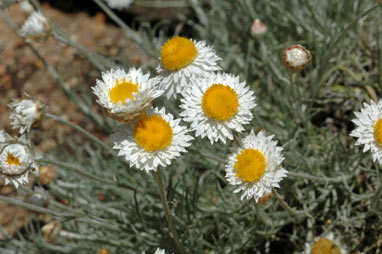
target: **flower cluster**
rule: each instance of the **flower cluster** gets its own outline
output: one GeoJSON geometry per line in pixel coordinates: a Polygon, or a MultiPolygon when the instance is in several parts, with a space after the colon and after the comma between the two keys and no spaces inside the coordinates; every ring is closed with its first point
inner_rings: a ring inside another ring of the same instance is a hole
{"type": "MultiPolygon", "coordinates": [[[[114,135],[115,142],[113,148],[129,162],[130,166],[147,172],[156,171],[159,166],[169,166],[172,160],[180,156],[190,146],[193,138],[188,132],[195,131],[195,137],[207,138],[212,145],[217,142],[224,142],[235,139],[234,132],[240,133],[245,131],[244,126],[250,123],[253,117],[253,110],[256,106],[254,93],[239,77],[232,74],[217,72],[221,70],[217,63],[221,59],[215,52],[211,46],[207,46],[204,41],[199,42],[183,37],[175,36],[163,44],[160,54],[160,64],[157,68],[158,76],[151,78],[140,69],[131,68],[127,71],[117,67],[101,74],[102,78],[96,81],[96,85],[92,89],[97,98],[97,102],[105,109],[106,114],[122,123],[118,130],[114,135]],[[181,95],[180,104],[182,120],[190,124],[190,128],[180,125],[181,119],[175,119],[172,114],[166,113],[164,108],[153,107],[152,102],[165,92],[168,99],[181,95]]],[[[287,172],[281,165],[284,158],[281,154],[282,148],[277,146],[277,142],[272,140],[273,136],[266,136],[263,131],[255,135],[253,130],[238,142],[242,142],[242,147],[231,149],[235,152],[228,157],[226,168],[226,179],[233,185],[239,185],[235,192],[242,191],[242,199],[254,199],[257,203],[263,196],[271,194],[271,187],[279,187],[279,182],[285,177],[287,172]]]]}

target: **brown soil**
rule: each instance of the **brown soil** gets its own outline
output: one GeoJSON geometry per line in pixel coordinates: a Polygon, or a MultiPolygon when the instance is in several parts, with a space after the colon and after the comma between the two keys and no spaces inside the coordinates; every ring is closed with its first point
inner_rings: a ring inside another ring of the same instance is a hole
{"type": "MultiPolygon", "coordinates": [[[[18,135],[17,130],[12,130],[9,119],[9,110],[7,106],[13,98],[20,98],[24,91],[43,102],[48,107],[48,111],[57,115],[64,116],[102,138],[101,134],[93,122],[83,115],[78,109],[67,97],[34,54],[3,20],[0,21],[0,128],[14,136],[18,135]]],[[[138,65],[145,60],[136,45],[122,36],[120,29],[105,22],[105,16],[100,12],[92,18],[83,13],[70,14],[64,13],[52,8],[48,5],[43,5],[44,12],[48,18],[55,21],[69,34],[73,40],[98,53],[111,58],[117,58],[124,56],[126,61],[131,65],[138,65]]],[[[100,72],[87,60],[82,57],[76,50],[57,42],[51,38],[43,43],[32,43],[44,58],[57,69],[64,79],[66,85],[77,91],[90,92],[89,88],[95,84],[95,79],[100,76],[100,72]]],[[[69,135],[76,135],[69,127],[56,124],[51,120],[43,120],[40,130],[50,138],[41,140],[37,140],[39,149],[46,152],[54,148],[69,135]]],[[[18,207],[6,204],[0,204],[0,224],[12,235],[31,217],[35,216],[18,207]]],[[[20,10],[17,4],[4,11],[18,26],[21,26],[28,15],[20,10]]],[[[0,191],[1,195],[13,196],[17,194],[12,186],[4,186],[4,182],[0,182],[0,191]]],[[[94,110],[101,110],[95,103],[94,110]]]]}

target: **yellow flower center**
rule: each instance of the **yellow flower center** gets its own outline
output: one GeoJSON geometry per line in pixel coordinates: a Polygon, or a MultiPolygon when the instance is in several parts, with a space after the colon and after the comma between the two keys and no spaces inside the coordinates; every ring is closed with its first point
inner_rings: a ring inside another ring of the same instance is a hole
{"type": "Polygon", "coordinates": [[[22,164],[20,163],[18,158],[9,153],[8,152],[7,161],[7,162],[9,166],[14,165],[19,166],[22,164]]]}
{"type": "Polygon", "coordinates": [[[320,238],[319,240],[315,242],[311,249],[311,254],[341,254],[341,249],[332,241],[326,238],[320,238]]]}
{"type": "Polygon", "coordinates": [[[134,135],[135,139],[139,146],[143,147],[147,151],[154,151],[163,149],[167,147],[171,143],[173,135],[173,131],[169,123],[161,117],[157,115],[150,116],[143,116],[138,122],[136,126],[134,135]]]}
{"type": "Polygon", "coordinates": [[[255,182],[259,181],[265,172],[266,166],[265,158],[263,154],[259,150],[255,149],[244,149],[237,155],[235,164],[234,165],[234,171],[238,173],[235,175],[241,178],[243,182],[255,182]]]}
{"type": "Polygon", "coordinates": [[[202,101],[202,107],[205,114],[210,117],[216,120],[228,120],[238,112],[238,106],[239,106],[237,94],[231,87],[220,84],[214,84],[206,90],[203,96],[202,101]]]}
{"type": "Polygon", "coordinates": [[[134,100],[133,93],[133,92],[138,93],[139,93],[138,88],[138,84],[136,84],[132,83],[132,80],[131,80],[127,82],[126,81],[124,77],[122,81],[120,84],[118,80],[116,81],[116,85],[109,91],[110,93],[110,99],[116,104],[120,102],[121,102],[124,106],[127,98],[128,98],[132,100],[133,101],[134,100]]]}
{"type": "Polygon", "coordinates": [[[183,37],[175,36],[164,43],[161,49],[161,60],[163,67],[169,71],[175,71],[187,66],[195,59],[198,53],[195,45],[192,41],[188,39],[183,37]]]}
{"type": "Polygon", "coordinates": [[[382,146],[382,118],[380,118],[376,123],[374,127],[374,134],[376,139],[380,146],[382,146]]]}

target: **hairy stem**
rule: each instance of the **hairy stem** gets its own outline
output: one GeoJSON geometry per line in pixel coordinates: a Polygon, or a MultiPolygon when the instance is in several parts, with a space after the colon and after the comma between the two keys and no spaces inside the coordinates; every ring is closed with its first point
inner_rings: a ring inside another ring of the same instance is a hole
{"type": "Polygon", "coordinates": [[[158,169],[154,172],[152,172],[158,187],[163,208],[168,225],[171,232],[176,245],[179,251],[184,254],[185,253],[184,249],[179,240],[179,238],[174,226],[173,219],[172,221],[172,216],[170,213],[168,205],[164,191],[162,178],[160,169],[158,169]]]}
{"type": "Polygon", "coordinates": [[[312,219],[314,219],[313,216],[308,213],[309,212],[305,210],[301,211],[296,210],[288,205],[274,188],[273,187],[272,192],[276,198],[279,202],[282,207],[289,213],[294,216],[299,216],[304,215],[312,219]]]}

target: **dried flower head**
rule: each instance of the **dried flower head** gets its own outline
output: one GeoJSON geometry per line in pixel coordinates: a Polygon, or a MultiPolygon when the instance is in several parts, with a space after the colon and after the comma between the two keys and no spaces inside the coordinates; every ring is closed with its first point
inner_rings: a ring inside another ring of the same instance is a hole
{"type": "Polygon", "coordinates": [[[11,124],[14,129],[19,128],[20,135],[27,131],[29,131],[31,127],[37,127],[39,124],[43,115],[43,105],[40,101],[31,99],[23,99],[21,100],[13,100],[13,102],[8,105],[12,111],[10,115],[10,119],[12,120],[11,124]]]}
{"type": "Polygon", "coordinates": [[[26,37],[30,37],[33,40],[38,42],[45,41],[50,36],[51,32],[51,24],[48,20],[41,12],[35,11],[28,18],[23,25],[21,29],[21,34],[26,37]]]}
{"type": "Polygon", "coordinates": [[[251,27],[250,32],[253,37],[258,38],[263,38],[267,31],[267,26],[258,19],[255,19],[251,27]]]}
{"type": "Polygon", "coordinates": [[[50,242],[54,242],[57,238],[61,230],[61,223],[57,221],[52,221],[47,224],[44,225],[41,229],[42,232],[44,236],[45,241],[50,242]]]}
{"type": "Polygon", "coordinates": [[[310,53],[304,46],[300,45],[292,45],[285,48],[282,53],[282,62],[287,68],[293,72],[299,72],[307,66],[307,65],[310,61],[312,57],[310,53]]]}
{"type": "Polygon", "coordinates": [[[55,169],[51,166],[44,166],[40,167],[40,174],[39,178],[41,183],[45,185],[49,185],[53,180],[57,178],[57,174],[55,169]]]}

